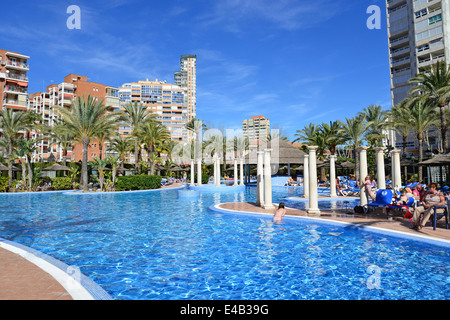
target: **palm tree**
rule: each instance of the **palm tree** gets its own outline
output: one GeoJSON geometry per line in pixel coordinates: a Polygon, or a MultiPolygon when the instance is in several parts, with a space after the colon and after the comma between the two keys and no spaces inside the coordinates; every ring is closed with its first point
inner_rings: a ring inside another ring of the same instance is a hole
{"type": "Polygon", "coordinates": [[[338,145],[344,144],[346,141],[345,137],[344,137],[340,134],[341,126],[339,121],[330,121],[329,125],[326,123],[322,123],[320,130],[324,136],[324,141],[326,146],[329,150],[332,155],[336,154],[336,149],[338,145]]]}
{"type": "Polygon", "coordinates": [[[124,116],[122,120],[129,124],[132,128],[132,134],[131,134],[134,138],[134,145],[135,167],[135,173],[137,174],[139,170],[139,153],[140,147],[139,130],[144,124],[150,120],[155,120],[156,116],[144,106],[141,105],[136,102],[134,103],[130,103],[124,106],[124,116]]]}
{"type": "Polygon", "coordinates": [[[120,157],[114,157],[113,155],[109,155],[106,159],[106,162],[111,165],[112,171],[112,187],[115,188],[115,180],[118,166],[122,163],[120,159],[120,157]]]}
{"type": "Polygon", "coordinates": [[[109,163],[108,160],[104,159],[102,159],[99,157],[95,157],[90,163],[91,166],[95,168],[98,172],[99,176],[100,190],[103,191],[104,179],[104,173],[106,168],[109,163]]]}
{"type": "Polygon", "coordinates": [[[170,134],[166,126],[160,122],[156,120],[146,122],[143,126],[140,127],[138,135],[140,136],[145,143],[147,151],[147,155],[149,163],[151,167],[151,174],[154,175],[153,168],[154,168],[153,163],[154,162],[152,157],[154,152],[155,152],[156,148],[163,145],[164,141],[170,139],[170,134]]]}
{"type": "Polygon", "coordinates": [[[383,130],[387,127],[386,117],[387,111],[383,110],[381,106],[377,105],[371,105],[366,108],[362,109],[364,111],[357,114],[366,118],[367,123],[367,127],[368,132],[366,134],[366,138],[369,140],[373,140],[375,146],[378,146],[378,141],[384,137],[383,130]]]}
{"type": "Polygon", "coordinates": [[[108,112],[109,108],[103,104],[103,100],[97,100],[89,95],[88,97],[79,97],[72,102],[72,106],[70,110],[60,106],[55,106],[56,109],[62,117],[65,123],[64,127],[66,131],[72,134],[75,140],[82,144],[83,149],[82,170],[81,169],[83,190],[88,192],[88,148],[91,140],[97,138],[100,133],[111,129],[116,126],[116,120],[119,115],[118,113],[112,113],[108,112]]]}
{"type": "Polygon", "coordinates": [[[120,162],[123,168],[123,165],[125,161],[126,156],[131,150],[131,139],[127,137],[123,136],[116,136],[110,143],[109,149],[112,151],[117,153],[119,157],[120,162]]]}
{"type": "MultiPolygon", "coordinates": [[[[10,158],[13,154],[13,150],[14,142],[21,131],[25,128],[27,121],[27,117],[26,112],[18,111],[14,111],[8,108],[3,108],[5,109],[0,110],[0,127],[7,142],[8,148],[8,154],[10,158]]],[[[8,185],[11,186],[12,180],[13,168],[12,170],[13,161],[9,161],[8,172],[9,180],[8,185]]]]}
{"type": "Polygon", "coordinates": [[[64,123],[65,122],[59,121],[53,128],[52,132],[51,133],[52,138],[55,139],[56,143],[62,148],[62,154],[63,164],[65,167],[67,163],[67,159],[68,149],[72,147],[73,145],[74,137],[72,133],[65,130],[64,123]]]}
{"type": "MultiPolygon", "coordinates": [[[[431,126],[435,125],[439,120],[439,115],[433,105],[427,103],[423,100],[414,100],[412,104],[409,104],[410,108],[409,116],[410,120],[411,128],[416,133],[419,145],[419,162],[423,161],[423,146],[424,134],[431,126]]],[[[420,165],[419,170],[419,181],[422,181],[422,168],[420,165]]]]}
{"type": "Polygon", "coordinates": [[[193,133],[193,139],[191,140],[195,141],[193,145],[194,149],[193,155],[194,159],[198,159],[201,154],[201,146],[200,139],[202,131],[208,127],[203,123],[203,120],[195,118],[194,118],[186,124],[185,128],[193,133]]]}
{"type": "Polygon", "coordinates": [[[359,179],[359,156],[356,150],[361,144],[363,140],[366,131],[368,127],[368,123],[365,120],[364,116],[360,115],[352,118],[346,118],[344,122],[340,121],[341,129],[341,133],[343,134],[347,141],[350,141],[353,147],[353,151],[355,156],[355,175],[357,182],[359,179]]]}
{"type": "Polygon", "coordinates": [[[423,100],[439,108],[440,116],[440,123],[439,125],[443,142],[443,153],[448,153],[447,124],[445,113],[445,108],[450,99],[450,68],[445,61],[439,61],[431,67],[431,69],[427,72],[421,73],[409,80],[410,83],[414,85],[408,94],[415,98],[409,101],[413,104],[415,99],[423,100]]]}
{"type": "Polygon", "coordinates": [[[406,146],[407,142],[408,134],[411,129],[410,112],[409,108],[402,104],[398,104],[394,106],[389,111],[387,116],[388,120],[388,126],[394,130],[402,136],[403,145],[402,148],[402,156],[406,158],[406,146]]]}
{"type": "MultiPolygon", "coordinates": [[[[38,140],[34,139],[26,140],[22,138],[18,140],[17,145],[18,145],[17,150],[19,156],[25,158],[25,163],[27,168],[28,174],[28,190],[31,190],[33,183],[33,172],[31,168],[31,165],[30,160],[34,151],[37,149],[36,145],[38,140]]],[[[24,181],[26,180],[25,174],[23,177],[24,181]]]]}

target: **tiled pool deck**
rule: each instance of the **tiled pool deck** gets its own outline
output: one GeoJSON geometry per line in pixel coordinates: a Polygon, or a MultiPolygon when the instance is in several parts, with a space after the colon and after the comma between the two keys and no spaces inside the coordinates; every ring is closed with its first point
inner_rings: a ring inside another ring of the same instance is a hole
{"type": "MultiPolygon", "coordinates": [[[[19,254],[9,251],[0,245],[0,300],[69,300],[84,299],[82,295],[72,296],[58,280],[25,257],[19,254]]],[[[379,215],[356,215],[346,214],[344,210],[340,209],[332,210],[323,210],[320,217],[313,217],[316,219],[321,219],[337,221],[352,224],[356,226],[367,226],[385,229],[393,231],[402,232],[412,235],[440,239],[450,241],[450,230],[445,229],[443,221],[438,221],[437,229],[433,230],[432,226],[428,225],[420,231],[410,229],[411,222],[407,219],[400,217],[395,217],[391,220],[385,216],[379,215]]],[[[257,206],[253,203],[225,203],[215,206],[219,209],[246,212],[256,214],[274,215],[275,210],[265,210],[257,206]]],[[[289,216],[309,217],[305,211],[288,208],[286,213],[289,216]]],[[[179,185],[173,185],[172,187],[179,187],[179,185]]]]}

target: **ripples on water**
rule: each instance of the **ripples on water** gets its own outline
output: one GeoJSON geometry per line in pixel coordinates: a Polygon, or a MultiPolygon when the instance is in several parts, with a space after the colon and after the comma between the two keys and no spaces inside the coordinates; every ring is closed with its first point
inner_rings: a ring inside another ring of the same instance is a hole
{"type": "MultiPolygon", "coordinates": [[[[247,188],[245,192],[202,193],[199,199],[177,199],[177,190],[155,192],[90,195],[66,195],[59,193],[0,196],[0,237],[26,245],[50,255],[70,265],[74,265],[100,285],[113,297],[119,299],[361,299],[448,299],[450,295],[450,250],[406,240],[330,225],[288,221],[274,224],[269,217],[257,217],[212,213],[207,208],[212,204],[241,201],[255,201],[255,188],[247,188]]],[[[286,197],[300,196],[302,191],[293,188],[274,188],[274,202],[284,201],[287,205],[301,208],[305,203],[286,201],[286,197]]]]}

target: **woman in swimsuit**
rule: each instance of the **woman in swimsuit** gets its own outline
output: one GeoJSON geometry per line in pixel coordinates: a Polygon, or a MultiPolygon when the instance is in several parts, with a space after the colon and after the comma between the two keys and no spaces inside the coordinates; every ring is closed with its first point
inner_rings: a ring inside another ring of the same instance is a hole
{"type": "Polygon", "coordinates": [[[283,202],[281,202],[273,218],[273,221],[282,221],[282,217],[285,216],[286,212],[285,205],[283,202]]]}

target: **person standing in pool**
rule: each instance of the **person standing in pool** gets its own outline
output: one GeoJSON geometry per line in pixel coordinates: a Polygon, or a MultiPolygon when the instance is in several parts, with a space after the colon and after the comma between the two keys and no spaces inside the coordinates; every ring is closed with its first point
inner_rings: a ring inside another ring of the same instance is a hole
{"type": "Polygon", "coordinates": [[[280,222],[282,221],[282,217],[285,216],[286,212],[285,205],[283,202],[281,202],[278,207],[277,211],[276,211],[274,216],[273,219],[274,222],[278,221],[280,222]]]}

